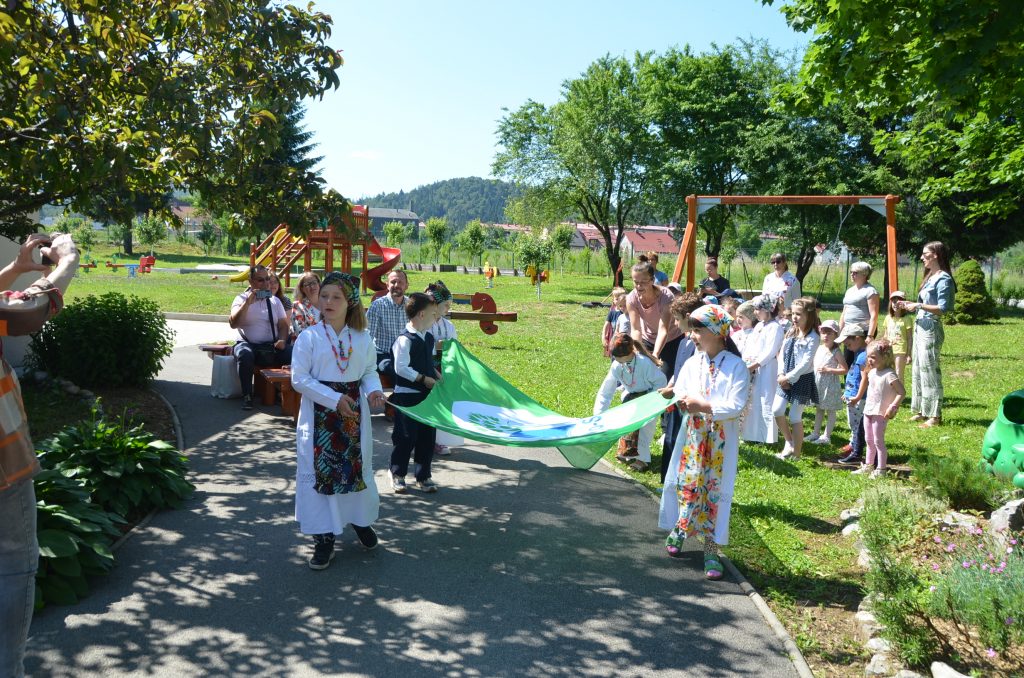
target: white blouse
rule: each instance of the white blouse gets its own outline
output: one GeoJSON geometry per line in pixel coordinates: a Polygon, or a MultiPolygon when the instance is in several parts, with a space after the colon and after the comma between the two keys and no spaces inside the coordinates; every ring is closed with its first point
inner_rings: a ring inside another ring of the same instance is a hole
{"type": "Polygon", "coordinates": [[[785,307],[789,308],[795,300],[801,297],[801,288],[800,283],[794,274],[787,270],[779,277],[773,272],[768,273],[765,277],[763,282],[762,293],[770,295],[783,295],[785,307]]]}
{"type": "MultiPolygon", "coordinates": [[[[814,357],[820,343],[820,337],[817,332],[813,331],[802,337],[796,336],[786,338],[783,345],[792,338],[794,345],[794,366],[792,370],[784,375],[790,384],[794,383],[801,377],[814,371],[814,357]]],[[[784,369],[784,356],[781,349],[778,358],[780,371],[784,369]]]]}
{"type": "Polygon", "coordinates": [[[663,372],[650,359],[638,353],[634,353],[634,359],[627,363],[623,363],[613,360],[608,372],[598,392],[593,409],[593,414],[600,414],[608,409],[613,398],[616,388],[621,384],[625,389],[627,393],[643,392],[662,388],[667,385],[667,380],[663,372]]]}

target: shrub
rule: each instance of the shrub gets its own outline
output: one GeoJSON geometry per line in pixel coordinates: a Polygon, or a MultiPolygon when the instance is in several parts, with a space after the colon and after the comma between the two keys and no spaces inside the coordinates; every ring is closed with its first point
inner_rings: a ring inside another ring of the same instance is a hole
{"type": "Polygon", "coordinates": [[[982,469],[977,461],[951,452],[946,455],[915,454],[913,458],[914,477],[928,495],[944,501],[952,508],[959,511],[965,510],[990,511],[998,507],[1009,490],[1005,482],[982,469]]]}
{"type": "Polygon", "coordinates": [[[874,595],[873,613],[884,626],[883,636],[891,641],[902,659],[912,665],[923,665],[939,645],[940,639],[925,610],[926,587],[905,550],[921,529],[921,522],[944,508],[938,501],[914,491],[889,484],[871,488],[865,495],[865,507],[860,520],[862,537],[871,557],[871,566],[866,579],[867,587],[874,595]]]}
{"type": "Polygon", "coordinates": [[[955,626],[970,640],[970,629],[975,630],[983,646],[1003,650],[1012,644],[1024,642],[1024,560],[1019,539],[1008,537],[1009,547],[985,537],[983,528],[961,528],[936,537],[933,558],[937,571],[927,604],[928,613],[956,622],[955,626]]]}
{"type": "Polygon", "coordinates": [[[953,312],[949,320],[954,323],[974,324],[998,317],[995,302],[986,288],[984,274],[978,262],[973,260],[967,260],[956,269],[955,275],[956,289],[953,312]]]}
{"type": "Polygon", "coordinates": [[[46,469],[33,480],[37,499],[37,534],[40,551],[39,567],[36,577],[36,609],[42,608],[46,603],[73,604],[89,590],[87,576],[106,573],[114,566],[114,557],[109,547],[120,534],[119,526],[125,522],[122,518],[101,508],[92,502],[82,479],[65,476],[59,469],[46,469]]]}
{"type": "Polygon", "coordinates": [[[186,478],[187,460],[170,444],[157,440],[140,426],[129,428],[125,422],[108,420],[93,410],[93,418],[65,428],[55,436],[41,444],[40,462],[47,468],[58,468],[67,476],[81,479],[96,505],[130,520],[138,519],[153,509],[176,508],[195,488],[186,478]]]}
{"type": "Polygon", "coordinates": [[[31,347],[38,364],[49,372],[68,379],[81,386],[105,386],[144,385],[156,377],[164,360],[173,350],[173,335],[157,304],[150,300],[111,292],[99,296],[91,295],[68,306],[31,338],[31,347]]]}

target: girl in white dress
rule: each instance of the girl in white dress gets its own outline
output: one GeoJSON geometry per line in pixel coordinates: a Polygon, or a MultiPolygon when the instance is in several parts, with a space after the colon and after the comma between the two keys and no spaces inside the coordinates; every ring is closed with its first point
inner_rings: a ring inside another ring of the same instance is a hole
{"type": "Polygon", "coordinates": [[[784,449],[778,456],[783,459],[800,459],[804,440],[802,417],[805,407],[810,404],[816,404],[818,400],[814,376],[813,361],[820,342],[817,328],[820,322],[814,300],[809,298],[799,298],[791,306],[792,329],[788,332],[779,355],[780,373],[777,379],[778,384],[773,407],[777,423],[786,441],[784,449]],[[788,407],[789,411],[788,420],[785,413],[788,407]]]}
{"type": "MultiPolygon", "coordinates": [[[[659,362],[651,356],[641,342],[635,340],[626,334],[613,335],[611,346],[612,363],[595,399],[593,414],[597,415],[608,410],[617,388],[621,385],[624,389],[623,403],[664,387],[667,381],[659,362]]],[[[638,472],[646,471],[651,461],[650,448],[658,418],[653,418],[638,430],[620,438],[616,459],[638,472]]]]}
{"type": "Polygon", "coordinates": [[[321,570],[328,567],[334,555],[335,537],[342,533],[346,524],[351,524],[361,544],[368,549],[375,548],[379,540],[371,525],[378,517],[379,497],[373,474],[370,408],[383,408],[384,396],[376,370],[376,351],[373,340],[366,328],[366,315],[359,297],[359,278],[333,271],[324,278],[320,292],[322,320],[299,334],[294,347],[291,366],[293,387],[302,397],[296,429],[297,460],[295,514],[302,533],[314,537],[314,552],[309,561],[310,569],[321,570]]]}
{"type": "Polygon", "coordinates": [[[737,472],[739,437],[739,416],[746,402],[750,374],[742,359],[725,348],[727,335],[732,319],[721,306],[709,305],[698,309],[690,315],[691,338],[699,351],[684,364],[672,395],[683,414],[683,425],[676,441],[662,494],[659,521],[660,528],[672,530],[666,540],[667,553],[673,557],[681,557],[683,541],[693,536],[704,541],[704,572],[707,579],[720,579],[724,573],[717,547],[727,545],[732,496],[737,472]]]}
{"type": "Polygon", "coordinates": [[[778,306],[774,298],[768,295],[761,295],[752,300],[759,323],[752,336],[748,338],[744,355],[753,382],[748,416],[744,419],[741,434],[744,441],[773,444],[777,441],[778,431],[774,415],[773,404],[777,386],[778,368],[777,358],[784,336],[784,332],[776,320],[775,313],[778,306]]]}

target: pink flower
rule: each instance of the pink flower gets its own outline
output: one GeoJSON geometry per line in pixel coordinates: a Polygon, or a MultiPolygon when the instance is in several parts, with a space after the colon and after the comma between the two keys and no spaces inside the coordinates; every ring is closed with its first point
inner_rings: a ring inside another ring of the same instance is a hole
{"type": "Polygon", "coordinates": [[[952,543],[948,543],[945,549],[947,551],[946,552],[950,553],[954,551],[956,546],[956,545],[952,543]]]}
{"type": "Polygon", "coordinates": [[[934,542],[941,545],[942,541],[941,537],[936,535],[934,538],[934,542]]]}
{"type": "Polygon", "coordinates": [[[933,571],[939,571],[940,568],[938,564],[933,564],[932,567],[933,571]]]}
{"type": "Polygon", "coordinates": [[[1010,539],[1009,542],[1012,545],[1017,545],[1018,541],[1015,539],[1010,539]]]}
{"type": "Polygon", "coordinates": [[[966,561],[966,560],[962,562],[962,567],[966,569],[970,568],[971,566],[971,561],[966,561]]]}
{"type": "Polygon", "coordinates": [[[995,658],[997,655],[996,651],[992,648],[991,647],[987,649],[986,653],[989,658],[995,658]]]}
{"type": "Polygon", "coordinates": [[[1014,623],[1015,619],[1012,617],[1008,617],[1007,619],[1006,617],[1005,624],[1007,625],[1011,625],[1014,623]]]}
{"type": "Polygon", "coordinates": [[[937,587],[934,585],[933,585],[929,587],[929,591],[931,592],[935,592],[937,587]]]}

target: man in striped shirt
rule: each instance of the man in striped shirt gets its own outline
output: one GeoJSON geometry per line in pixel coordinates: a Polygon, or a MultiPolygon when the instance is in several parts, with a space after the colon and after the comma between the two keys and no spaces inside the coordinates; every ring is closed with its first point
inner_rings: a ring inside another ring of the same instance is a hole
{"type": "Polygon", "coordinates": [[[389,274],[387,280],[388,293],[376,299],[371,303],[367,313],[369,331],[376,345],[378,369],[384,372],[390,378],[393,374],[393,368],[385,370],[381,368],[381,364],[386,358],[390,364],[392,348],[398,336],[403,332],[408,321],[405,310],[406,294],[409,284],[405,271],[394,269],[389,274]]]}

